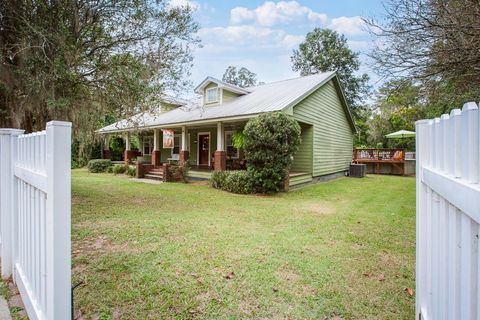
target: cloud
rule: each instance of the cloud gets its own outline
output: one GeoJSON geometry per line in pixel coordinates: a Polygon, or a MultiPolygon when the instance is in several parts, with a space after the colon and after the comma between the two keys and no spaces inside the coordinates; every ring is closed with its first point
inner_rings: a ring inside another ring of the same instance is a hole
{"type": "Polygon", "coordinates": [[[344,16],[332,19],[329,25],[330,28],[340,33],[353,36],[358,35],[363,35],[367,33],[364,27],[364,22],[360,16],[356,16],[348,17],[344,16]]]}
{"type": "Polygon", "coordinates": [[[307,7],[301,5],[296,1],[281,1],[276,3],[271,1],[266,1],[261,5],[254,9],[250,9],[243,7],[236,7],[231,10],[230,15],[230,20],[232,24],[240,24],[252,21],[261,26],[265,26],[269,27],[280,24],[288,24],[296,22],[302,22],[307,21],[311,23],[316,23],[325,24],[327,21],[327,15],[322,13],[318,13],[307,7]]]}
{"type": "Polygon", "coordinates": [[[257,49],[262,48],[272,48],[277,47],[283,50],[288,50],[297,46],[305,37],[302,35],[294,35],[286,33],[284,30],[270,28],[253,25],[230,25],[232,26],[205,28],[200,29],[198,33],[204,44],[209,47],[210,50],[214,49],[220,49],[223,45],[226,50],[241,47],[242,50],[249,48],[257,49]]]}
{"type": "Polygon", "coordinates": [[[168,4],[168,6],[172,8],[179,7],[189,7],[195,11],[199,10],[200,8],[200,7],[199,3],[191,0],[170,0],[168,4]]]}
{"type": "Polygon", "coordinates": [[[252,44],[252,42],[258,43],[263,41],[274,42],[280,40],[285,36],[285,32],[281,30],[276,30],[269,28],[250,25],[243,25],[239,26],[216,27],[200,29],[198,34],[201,38],[210,41],[212,40],[216,43],[220,42],[233,44],[237,45],[252,44]]]}

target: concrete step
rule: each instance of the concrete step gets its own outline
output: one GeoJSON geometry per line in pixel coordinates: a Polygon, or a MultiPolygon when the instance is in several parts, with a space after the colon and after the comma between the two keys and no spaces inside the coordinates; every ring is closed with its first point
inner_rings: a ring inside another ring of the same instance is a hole
{"type": "Polygon", "coordinates": [[[153,173],[153,172],[156,173],[162,173],[163,175],[163,169],[152,169],[148,172],[153,173]]]}
{"type": "Polygon", "coordinates": [[[145,174],[145,178],[149,179],[158,180],[163,180],[163,175],[154,174],[148,173],[150,174],[145,174]]]}

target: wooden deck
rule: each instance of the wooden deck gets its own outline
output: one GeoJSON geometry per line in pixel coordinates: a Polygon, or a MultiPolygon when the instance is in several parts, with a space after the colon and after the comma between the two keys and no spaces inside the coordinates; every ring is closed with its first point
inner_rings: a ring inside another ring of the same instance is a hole
{"type": "Polygon", "coordinates": [[[375,174],[384,174],[405,175],[405,153],[404,149],[390,149],[369,148],[365,149],[354,149],[353,152],[352,163],[367,164],[367,172],[375,174]]]}

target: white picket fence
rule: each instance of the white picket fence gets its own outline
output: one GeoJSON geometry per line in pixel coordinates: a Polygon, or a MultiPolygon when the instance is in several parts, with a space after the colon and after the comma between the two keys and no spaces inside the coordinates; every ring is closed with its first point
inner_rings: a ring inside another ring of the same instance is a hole
{"type": "Polygon", "coordinates": [[[30,134],[23,134],[23,130],[13,129],[0,129],[0,229],[2,278],[8,278],[12,276],[19,289],[23,301],[30,319],[66,320],[71,318],[71,170],[71,122],[52,121],[47,124],[46,130],[30,134]]]}
{"type": "Polygon", "coordinates": [[[480,285],[479,223],[480,219],[480,155],[479,142],[480,130],[479,121],[480,113],[476,104],[471,102],[464,105],[462,110],[456,109],[440,118],[418,121],[416,125],[417,165],[417,226],[416,235],[417,239],[416,300],[416,319],[480,319],[479,289],[480,285]]]}

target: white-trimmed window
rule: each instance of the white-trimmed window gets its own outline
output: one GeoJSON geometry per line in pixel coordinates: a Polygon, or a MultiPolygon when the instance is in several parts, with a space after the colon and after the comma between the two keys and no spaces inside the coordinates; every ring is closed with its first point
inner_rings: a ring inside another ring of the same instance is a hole
{"type": "MultiPolygon", "coordinates": [[[[173,156],[177,156],[180,154],[181,148],[181,143],[182,135],[180,134],[175,134],[174,137],[174,147],[171,149],[172,153],[172,158],[173,156]]],[[[187,136],[187,146],[191,145],[190,144],[190,133],[188,133],[187,136]]]]}
{"type": "Polygon", "coordinates": [[[144,137],[143,142],[143,155],[151,155],[152,152],[154,147],[153,137],[144,137]]]}
{"type": "Polygon", "coordinates": [[[181,142],[181,134],[175,134],[174,137],[174,147],[172,149],[172,156],[174,155],[178,155],[180,154],[181,142]]]}
{"type": "Polygon", "coordinates": [[[218,88],[210,88],[206,89],[206,103],[211,103],[218,102],[219,100],[219,92],[218,88]]]}
{"type": "Polygon", "coordinates": [[[240,158],[239,157],[239,149],[234,147],[233,144],[233,131],[225,131],[225,148],[227,157],[234,159],[240,158]]]}

